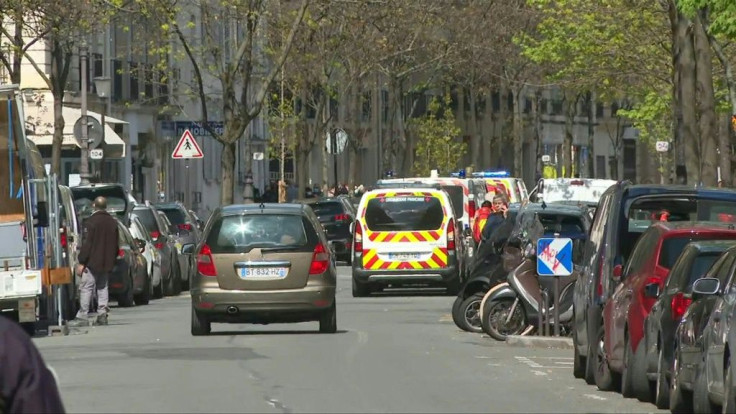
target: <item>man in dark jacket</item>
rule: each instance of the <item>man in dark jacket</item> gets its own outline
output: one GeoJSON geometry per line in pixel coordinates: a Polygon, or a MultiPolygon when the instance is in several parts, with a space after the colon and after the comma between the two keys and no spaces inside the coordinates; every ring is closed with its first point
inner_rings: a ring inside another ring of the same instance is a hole
{"type": "Polygon", "coordinates": [[[0,316],[0,413],[64,413],[64,408],[60,397],[55,378],[45,364],[39,352],[27,334],[14,322],[0,316]]]}
{"type": "Polygon", "coordinates": [[[77,273],[83,277],[80,287],[80,309],[75,319],[69,322],[69,326],[82,326],[89,325],[89,309],[93,295],[96,289],[98,305],[96,323],[102,325],[106,325],[108,320],[108,275],[114,268],[119,248],[118,221],[106,212],[107,204],[105,197],[97,197],[94,201],[93,206],[95,210],[93,214],[85,220],[82,245],[78,257],[77,273]]]}

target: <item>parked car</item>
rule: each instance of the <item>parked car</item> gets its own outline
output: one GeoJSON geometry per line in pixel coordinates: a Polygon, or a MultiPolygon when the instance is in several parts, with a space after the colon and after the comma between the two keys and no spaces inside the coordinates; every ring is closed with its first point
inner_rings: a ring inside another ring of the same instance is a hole
{"type": "Polygon", "coordinates": [[[647,363],[646,373],[652,392],[651,399],[660,409],[668,409],[670,397],[670,382],[673,357],[675,331],[683,315],[692,301],[692,284],[699,278],[704,276],[723,252],[736,244],[736,240],[712,240],[710,241],[696,241],[688,244],[672,267],[663,288],[644,323],[644,340],[639,346],[644,346],[646,354],[644,359],[647,363]]]}
{"type": "Polygon", "coordinates": [[[350,228],[356,217],[356,212],[348,198],[344,196],[339,196],[334,198],[308,200],[307,203],[316,214],[325,231],[328,241],[330,249],[335,255],[337,260],[347,262],[350,266],[352,263],[352,236],[350,232],[350,228]]]}
{"type": "Polygon", "coordinates": [[[692,303],[688,308],[676,330],[670,384],[670,411],[675,412],[716,412],[717,407],[727,403],[728,407],[722,412],[733,412],[734,394],[733,364],[730,360],[730,356],[735,350],[733,345],[736,341],[736,333],[732,327],[736,313],[734,297],[736,293],[736,282],[734,275],[736,268],[736,247],[730,247],[714,264],[704,277],[697,280],[693,283],[692,303]]]}
{"type": "MultiPolygon", "coordinates": [[[[81,245],[81,237],[82,231],[74,203],[74,197],[69,187],[59,185],[59,195],[60,207],[59,212],[61,220],[60,239],[61,244],[64,249],[64,257],[65,265],[71,269],[74,269],[78,263],[78,249],[81,245]]],[[[64,320],[73,320],[78,310],[79,292],[79,286],[81,282],[81,278],[79,275],[72,277],[72,284],[62,285],[62,289],[64,300],[62,306],[62,315],[64,320]]]]}
{"type": "Polygon", "coordinates": [[[180,247],[186,244],[198,244],[201,237],[201,232],[196,218],[192,216],[182,203],[177,202],[155,204],[154,207],[160,212],[164,213],[168,221],[172,226],[171,234],[175,237],[178,249],[182,280],[182,290],[189,290],[189,283],[193,267],[194,259],[191,254],[183,254],[180,247]]]}
{"type": "Polygon", "coordinates": [[[179,282],[179,292],[189,288],[190,272],[194,265],[194,256],[191,254],[182,253],[182,247],[183,245],[180,239],[177,235],[178,229],[168,218],[162,211],[156,210],[160,218],[164,223],[168,230],[176,252],[177,262],[176,266],[178,274],[180,278],[179,282]]]}
{"type": "Polygon", "coordinates": [[[574,347],[573,372],[576,377],[584,377],[588,383],[595,383],[594,374],[605,361],[602,351],[603,332],[602,307],[618,285],[623,266],[631,254],[634,244],[652,222],[664,219],[671,221],[718,221],[724,219],[723,215],[736,208],[736,190],[695,188],[685,186],[637,185],[625,181],[617,183],[604,192],[597,209],[583,257],[582,283],[576,283],[574,297],[574,322],[573,337],[574,347]]]}
{"type": "Polygon", "coordinates": [[[130,194],[125,189],[122,184],[110,183],[93,183],[88,185],[71,187],[71,191],[73,195],[75,208],[82,220],[93,213],[92,205],[96,197],[103,196],[107,199],[107,211],[121,220],[127,226],[129,223],[131,210],[135,204],[130,200],[134,200],[130,194]]]}
{"type": "Polygon", "coordinates": [[[110,298],[114,298],[120,307],[129,307],[135,304],[140,305],[148,304],[150,297],[150,280],[147,273],[147,263],[145,258],[141,253],[142,244],[136,241],[122,222],[118,219],[118,239],[119,249],[116,264],[109,276],[108,287],[110,298]]]}
{"type": "MultiPolygon", "coordinates": [[[[191,285],[191,335],[206,335],[210,333],[212,323],[257,323],[261,324],[318,321],[320,333],[335,333],[337,328],[335,295],[336,285],[336,270],[334,258],[329,249],[326,236],[319,221],[311,208],[302,204],[268,204],[218,206],[205,227],[203,240],[198,247],[197,271],[191,285]]],[[[194,246],[190,244],[183,247],[184,252],[193,251],[194,246]]]]}
{"type": "Polygon", "coordinates": [[[650,394],[649,383],[647,376],[646,346],[640,346],[643,337],[644,321],[658,297],[673,265],[687,244],[696,240],[736,239],[736,231],[733,225],[722,223],[656,222],[649,227],[638,240],[628,261],[620,276],[621,281],[604,307],[603,315],[604,345],[604,361],[596,372],[596,383],[601,390],[611,390],[617,387],[620,374],[621,390],[624,397],[637,397],[646,401],[650,394]]]}
{"type": "Polygon", "coordinates": [[[181,281],[178,254],[174,239],[170,235],[169,228],[167,224],[158,213],[151,205],[137,205],[132,212],[132,216],[137,217],[146,228],[161,256],[161,271],[163,282],[163,291],[158,290],[154,290],[154,296],[166,295],[167,296],[178,295],[180,291],[181,281]]]}
{"type": "Polygon", "coordinates": [[[132,217],[131,221],[130,232],[134,239],[142,241],[138,243],[143,246],[141,251],[147,262],[147,270],[150,280],[151,296],[155,298],[161,298],[163,294],[162,278],[161,273],[161,255],[155,247],[155,244],[149,233],[145,227],[137,217],[132,217]]]}

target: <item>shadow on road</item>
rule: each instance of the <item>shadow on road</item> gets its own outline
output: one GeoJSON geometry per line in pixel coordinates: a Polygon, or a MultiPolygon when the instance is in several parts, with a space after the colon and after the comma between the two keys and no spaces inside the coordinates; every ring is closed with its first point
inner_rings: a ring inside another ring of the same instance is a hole
{"type": "MultiPolygon", "coordinates": [[[[210,336],[234,336],[257,335],[271,336],[276,335],[317,335],[321,336],[330,334],[321,333],[317,330],[276,330],[278,331],[270,330],[262,330],[254,331],[251,330],[247,331],[214,331],[210,333],[210,336]]],[[[337,330],[335,334],[342,334],[350,332],[345,330],[337,330]]]]}

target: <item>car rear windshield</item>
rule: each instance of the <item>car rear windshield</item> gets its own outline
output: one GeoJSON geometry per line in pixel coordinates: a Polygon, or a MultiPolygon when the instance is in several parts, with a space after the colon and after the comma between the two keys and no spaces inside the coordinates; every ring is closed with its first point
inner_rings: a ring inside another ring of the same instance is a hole
{"type": "Polygon", "coordinates": [[[149,233],[155,231],[160,231],[158,224],[155,218],[152,210],[148,208],[142,209],[134,209],[132,213],[133,216],[138,217],[142,224],[145,226],[149,233]]]}
{"type": "Polygon", "coordinates": [[[705,236],[685,236],[668,238],[663,241],[658,262],[660,266],[670,269],[674,264],[688,243],[697,240],[712,238],[704,235],[705,236]]]}
{"type": "Polygon", "coordinates": [[[92,208],[92,204],[95,198],[99,196],[104,196],[107,201],[107,209],[117,211],[124,210],[127,202],[123,197],[122,193],[118,196],[112,194],[111,192],[119,192],[114,189],[108,190],[104,188],[95,189],[77,188],[72,188],[72,193],[74,200],[74,204],[76,209],[80,215],[84,215],[89,211],[91,215],[92,208]]]}
{"type": "Polygon", "coordinates": [[[578,238],[585,235],[587,232],[582,220],[580,217],[565,215],[557,215],[539,214],[540,220],[544,228],[546,235],[550,235],[558,232],[563,237],[569,237],[578,238]]]}
{"type": "Polygon", "coordinates": [[[373,231],[423,231],[436,230],[441,227],[444,217],[443,209],[439,198],[432,196],[394,196],[390,197],[376,197],[367,202],[365,217],[367,228],[373,231]]]}
{"type": "Polygon", "coordinates": [[[697,256],[694,260],[690,270],[688,284],[686,289],[690,289],[695,281],[696,280],[704,276],[719,257],[722,252],[709,252],[707,253],[703,253],[697,256]]]}
{"type": "Polygon", "coordinates": [[[162,211],[173,225],[185,224],[188,221],[185,215],[180,209],[176,208],[161,208],[158,210],[162,211]]]}
{"type": "Polygon", "coordinates": [[[334,202],[325,202],[311,203],[310,205],[316,215],[320,217],[324,217],[333,216],[341,214],[344,214],[343,207],[340,202],[332,201],[334,202]]]}
{"type": "Polygon", "coordinates": [[[245,253],[254,248],[301,248],[309,245],[312,238],[307,232],[304,221],[300,215],[257,214],[251,215],[225,216],[218,219],[207,236],[207,244],[213,253],[245,253]]]}

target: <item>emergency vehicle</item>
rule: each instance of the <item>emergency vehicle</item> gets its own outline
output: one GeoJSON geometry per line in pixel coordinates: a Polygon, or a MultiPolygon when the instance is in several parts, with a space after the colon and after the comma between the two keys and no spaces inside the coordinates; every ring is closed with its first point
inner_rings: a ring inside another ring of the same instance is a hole
{"type": "Polygon", "coordinates": [[[359,205],[355,222],[351,226],[353,236],[352,293],[354,297],[362,297],[388,286],[425,285],[446,287],[449,294],[456,294],[461,284],[461,276],[464,272],[463,247],[459,230],[460,223],[454,212],[450,198],[443,189],[408,185],[402,187],[371,190],[364,194],[359,205]]]}
{"type": "Polygon", "coordinates": [[[516,177],[510,177],[508,171],[485,171],[483,172],[475,172],[471,175],[476,178],[481,178],[485,180],[488,193],[490,197],[501,192],[506,195],[510,203],[522,203],[530,197],[523,179],[516,177]]]}

